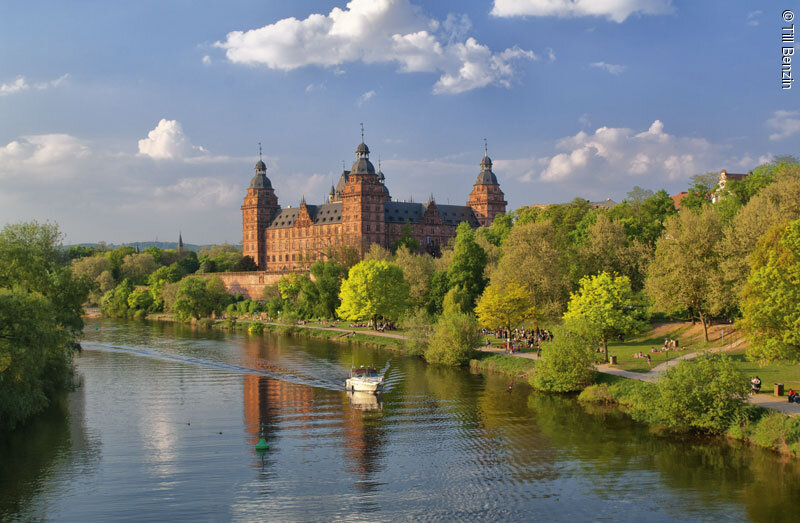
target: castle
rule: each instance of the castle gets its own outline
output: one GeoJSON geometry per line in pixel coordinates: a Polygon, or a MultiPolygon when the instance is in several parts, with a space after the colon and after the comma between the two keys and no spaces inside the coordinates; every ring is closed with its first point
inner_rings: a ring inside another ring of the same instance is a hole
{"type": "Polygon", "coordinates": [[[266,174],[266,164],[259,158],[242,206],[243,234],[243,255],[252,257],[260,270],[275,271],[305,270],[316,260],[324,258],[337,248],[352,246],[362,255],[375,243],[387,248],[404,235],[404,226],[408,224],[412,236],[426,253],[437,254],[441,246],[454,236],[459,223],[466,222],[473,228],[490,225],[496,215],[505,213],[506,204],[487,152],[480,163],[480,170],[466,206],[437,204],[432,196],[426,204],[392,200],[380,167],[377,172],[369,159],[370,151],[364,142],[363,137],[356,149],[356,159],[349,171],[343,170],[335,187],[331,186],[327,202],[320,205],[307,204],[304,197],[298,207],[281,208],[274,190],[266,174]]]}

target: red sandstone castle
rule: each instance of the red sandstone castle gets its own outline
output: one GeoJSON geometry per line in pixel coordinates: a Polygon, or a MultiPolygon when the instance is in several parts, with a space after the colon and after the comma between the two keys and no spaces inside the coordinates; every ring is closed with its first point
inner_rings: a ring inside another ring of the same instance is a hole
{"type": "Polygon", "coordinates": [[[480,170],[466,206],[438,205],[432,197],[426,204],[392,200],[380,168],[376,171],[369,159],[369,149],[363,141],[356,148],[356,159],[349,171],[343,171],[335,188],[331,187],[327,203],[309,206],[303,199],[298,207],[281,208],[266,172],[266,164],[259,158],[242,207],[243,225],[243,254],[253,258],[260,270],[278,271],[306,269],[314,260],[326,257],[332,250],[347,245],[355,247],[363,255],[373,242],[389,249],[395,239],[401,238],[405,223],[410,224],[413,237],[423,250],[435,254],[448,239],[454,237],[457,225],[465,221],[473,227],[490,225],[496,215],[504,213],[507,205],[493,170],[491,159],[485,154],[480,164],[480,170]]]}

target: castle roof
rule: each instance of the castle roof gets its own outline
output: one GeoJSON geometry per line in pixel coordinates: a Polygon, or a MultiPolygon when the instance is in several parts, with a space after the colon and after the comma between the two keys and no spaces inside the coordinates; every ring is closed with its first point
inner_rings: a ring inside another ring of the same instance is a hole
{"type": "MultiPolygon", "coordinates": [[[[342,202],[335,202],[318,205],[312,205],[306,204],[309,215],[314,225],[323,225],[337,223],[341,223],[342,219],[342,202]]],[[[268,228],[273,229],[293,227],[298,219],[300,211],[300,207],[281,209],[270,222],[268,228]]]]}
{"type": "MultiPolygon", "coordinates": [[[[413,224],[421,221],[424,216],[430,202],[425,204],[421,203],[401,202],[384,202],[384,221],[387,223],[404,223],[408,221],[413,224]]],[[[438,213],[444,224],[449,225],[457,225],[463,221],[467,222],[471,225],[477,227],[479,223],[472,209],[467,206],[447,205],[435,204],[438,209],[438,213]]]]}
{"type": "Polygon", "coordinates": [[[481,166],[481,170],[476,179],[475,185],[488,184],[498,184],[496,176],[492,171],[492,161],[486,154],[481,161],[480,166],[481,166]]]}
{"type": "Polygon", "coordinates": [[[250,182],[250,188],[263,189],[270,189],[272,188],[270,180],[266,176],[267,167],[263,160],[259,159],[254,168],[255,172],[254,176],[250,182]]]}

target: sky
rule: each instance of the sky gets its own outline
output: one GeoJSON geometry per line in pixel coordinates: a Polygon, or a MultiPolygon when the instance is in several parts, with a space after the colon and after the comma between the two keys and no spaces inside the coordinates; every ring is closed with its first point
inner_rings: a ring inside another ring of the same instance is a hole
{"type": "Polygon", "coordinates": [[[94,242],[175,241],[180,230],[186,243],[241,242],[241,206],[261,144],[270,179],[282,206],[322,202],[343,168],[353,164],[362,122],[374,164],[379,158],[391,196],[403,200],[426,201],[432,193],[439,203],[464,204],[479,171],[485,140],[510,210],[527,204],[563,202],[576,198],[621,201],[633,186],[675,193],[686,189],[692,175],[713,170],[745,172],[779,155],[800,153],[799,85],[786,91],[780,85],[783,4],[773,2],[661,0],[479,0],[225,1],[50,2],[33,0],[0,2],[0,225],[35,219],[59,223],[68,243],[94,242]]]}

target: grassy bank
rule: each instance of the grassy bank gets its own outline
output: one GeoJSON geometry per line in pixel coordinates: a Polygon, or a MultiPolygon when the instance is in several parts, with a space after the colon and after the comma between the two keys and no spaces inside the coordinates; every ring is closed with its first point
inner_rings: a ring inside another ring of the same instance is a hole
{"type": "MultiPolygon", "coordinates": [[[[800,418],[769,410],[750,404],[744,404],[740,412],[721,435],[729,438],[738,440],[796,458],[800,456],[800,418]]],[[[648,421],[648,406],[642,402],[653,392],[655,384],[606,374],[598,374],[597,383],[583,390],[577,399],[582,403],[611,405],[616,406],[636,419],[652,425],[656,428],[672,430],[648,421]]]]}
{"type": "Polygon", "coordinates": [[[474,358],[470,360],[470,368],[476,370],[500,373],[517,378],[524,379],[528,379],[532,373],[535,367],[535,361],[530,359],[511,356],[510,355],[484,352],[477,352],[474,358]]]}

